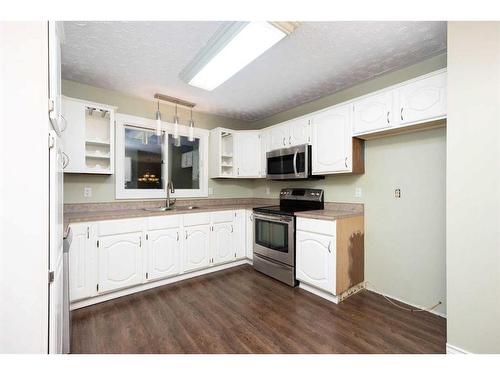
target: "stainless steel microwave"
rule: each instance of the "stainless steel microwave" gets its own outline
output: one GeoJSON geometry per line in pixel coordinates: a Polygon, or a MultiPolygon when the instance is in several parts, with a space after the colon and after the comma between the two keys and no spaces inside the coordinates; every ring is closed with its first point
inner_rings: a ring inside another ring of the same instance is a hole
{"type": "MultiPolygon", "coordinates": [[[[266,159],[267,179],[278,180],[300,180],[313,178],[311,167],[311,146],[306,144],[296,146],[274,150],[266,153],[266,159]]],[[[318,178],[315,175],[314,178],[318,178]]]]}

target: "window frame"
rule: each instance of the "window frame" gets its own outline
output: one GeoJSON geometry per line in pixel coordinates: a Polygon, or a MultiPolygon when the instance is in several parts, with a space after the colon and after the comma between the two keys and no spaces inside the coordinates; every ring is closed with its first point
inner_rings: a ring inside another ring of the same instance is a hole
{"type": "MultiPolygon", "coordinates": [[[[117,200],[122,199],[166,199],[167,193],[166,186],[168,182],[164,180],[163,189],[125,189],[124,182],[125,136],[125,126],[130,126],[155,131],[156,127],[155,120],[129,115],[117,113],[115,117],[115,197],[117,200]]],[[[208,197],[208,151],[209,131],[204,129],[194,128],[194,137],[199,139],[199,162],[200,164],[199,189],[175,189],[175,193],[169,195],[173,198],[191,198],[208,197]]],[[[173,134],[173,130],[174,124],[162,121],[162,129],[165,133],[165,140],[164,151],[165,158],[163,176],[168,176],[168,142],[168,134],[173,134]]],[[[189,127],[184,125],[179,125],[179,136],[189,136],[189,127]]]]}

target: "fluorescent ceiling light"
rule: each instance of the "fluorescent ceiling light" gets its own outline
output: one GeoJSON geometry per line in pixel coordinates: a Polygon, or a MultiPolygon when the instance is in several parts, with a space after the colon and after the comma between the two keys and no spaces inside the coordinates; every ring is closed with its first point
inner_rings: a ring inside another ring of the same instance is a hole
{"type": "Polygon", "coordinates": [[[200,53],[197,57],[181,74],[182,78],[191,85],[210,91],[217,87],[239,71],[287,35],[285,31],[267,22],[234,22],[220,30],[216,34],[209,43],[200,53]]]}

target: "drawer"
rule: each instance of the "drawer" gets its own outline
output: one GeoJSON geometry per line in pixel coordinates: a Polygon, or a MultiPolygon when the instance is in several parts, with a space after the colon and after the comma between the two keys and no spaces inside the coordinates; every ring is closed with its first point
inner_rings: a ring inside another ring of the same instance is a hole
{"type": "Polygon", "coordinates": [[[142,232],[146,227],[146,219],[121,219],[119,220],[112,220],[100,221],[98,224],[98,235],[101,236],[118,234],[138,232],[142,232]]]}
{"type": "Polygon", "coordinates": [[[183,220],[184,226],[192,226],[197,225],[210,224],[210,213],[195,213],[193,214],[187,214],[183,215],[183,220]]]}
{"type": "Polygon", "coordinates": [[[211,215],[212,219],[212,223],[214,224],[234,221],[235,215],[235,211],[219,211],[217,212],[213,212],[211,215]]]}
{"type": "Polygon", "coordinates": [[[322,234],[332,236],[336,236],[336,221],[322,220],[313,219],[297,217],[297,221],[296,228],[298,230],[309,232],[322,234]]]}
{"type": "Polygon", "coordinates": [[[148,218],[148,230],[155,230],[162,229],[177,228],[181,226],[182,215],[169,215],[167,216],[156,216],[148,218]]]}

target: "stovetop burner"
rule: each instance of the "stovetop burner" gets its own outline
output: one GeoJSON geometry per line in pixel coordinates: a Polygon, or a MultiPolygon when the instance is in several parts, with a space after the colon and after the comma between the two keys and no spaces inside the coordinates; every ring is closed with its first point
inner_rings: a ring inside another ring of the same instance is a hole
{"type": "Polygon", "coordinates": [[[319,210],[324,209],[324,195],[322,189],[294,189],[289,188],[285,189],[282,189],[280,193],[280,205],[259,207],[253,209],[252,211],[267,214],[293,216],[296,212],[312,210],[319,210]]]}

